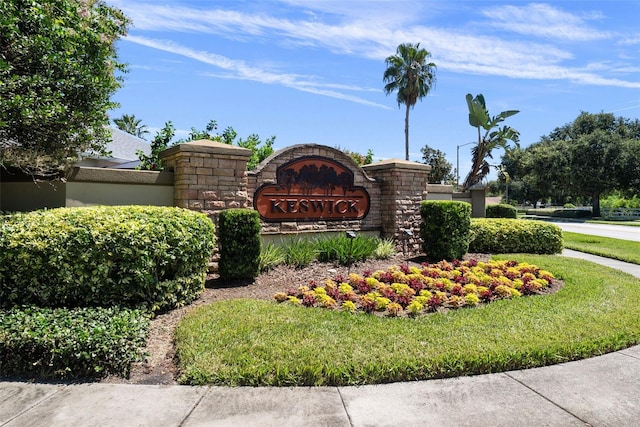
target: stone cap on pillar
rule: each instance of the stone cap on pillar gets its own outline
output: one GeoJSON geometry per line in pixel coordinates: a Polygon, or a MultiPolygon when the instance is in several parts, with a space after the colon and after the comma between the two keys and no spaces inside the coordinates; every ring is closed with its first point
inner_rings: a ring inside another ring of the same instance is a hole
{"type": "Polygon", "coordinates": [[[390,169],[403,169],[416,170],[429,173],[432,169],[431,165],[410,161],[392,158],[378,162],[362,166],[365,171],[376,171],[390,169]]]}
{"type": "Polygon", "coordinates": [[[160,158],[165,158],[180,152],[200,153],[230,155],[249,158],[252,156],[252,150],[220,142],[209,140],[197,140],[195,141],[190,141],[172,146],[160,153],[160,158]]]}

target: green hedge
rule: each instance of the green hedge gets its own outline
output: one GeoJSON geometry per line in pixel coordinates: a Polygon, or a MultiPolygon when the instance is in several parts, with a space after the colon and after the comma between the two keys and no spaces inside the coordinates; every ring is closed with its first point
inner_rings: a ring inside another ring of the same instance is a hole
{"type": "Polygon", "coordinates": [[[469,247],[469,252],[482,253],[518,253],[549,254],[560,253],[563,247],[562,232],[558,226],[546,222],[526,220],[475,218],[471,222],[471,234],[472,238],[469,247]]]}
{"type": "Polygon", "coordinates": [[[143,308],[153,311],[168,309],[186,304],[197,297],[203,288],[208,264],[214,245],[214,227],[209,218],[202,214],[180,208],[140,206],[65,208],[11,215],[0,222],[0,306],[6,308],[21,304],[54,307],[119,306],[143,308]]]}
{"type": "Polygon", "coordinates": [[[486,207],[486,218],[506,218],[517,219],[517,211],[515,207],[511,205],[507,204],[500,204],[496,205],[490,205],[486,207]]]}
{"type": "Polygon", "coordinates": [[[548,208],[543,209],[528,209],[524,212],[528,215],[544,216],[548,216],[558,218],[590,218],[592,215],[592,211],[585,209],[568,209],[548,208]]]}
{"type": "Polygon", "coordinates": [[[59,309],[27,307],[17,307],[7,310],[0,310],[0,376],[24,376],[54,379],[67,378],[100,377],[110,374],[128,376],[131,363],[141,358],[149,326],[149,317],[138,310],[111,308],[95,308],[59,309]]]}
{"type": "Polygon", "coordinates": [[[259,214],[256,210],[236,208],[221,211],[219,217],[219,245],[220,249],[219,274],[222,279],[239,279],[254,278],[259,274],[261,245],[260,232],[261,228],[259,214]]]}
{"type": "Polygon", "coordinates": [[[423,242],[422,246],[427,258],[431,261],[449,260],[460,259],[467,252],[470,239],[470,225],[471,205],[465,202],[451,201],[424,201],[421,205],[421,237],[423,242]]]}

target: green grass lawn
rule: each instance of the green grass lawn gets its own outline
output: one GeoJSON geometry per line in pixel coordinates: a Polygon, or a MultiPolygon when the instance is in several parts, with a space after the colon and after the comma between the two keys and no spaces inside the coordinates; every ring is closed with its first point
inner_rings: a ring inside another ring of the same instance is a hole
{"type": "Polygon", "coordinates": [[[176,335],[181,384],[255,385],[326,385],[367,384],[461,376],[541,366],[589,357],[640,343],[640,323],[637,310],[640,305],[640,280],[629,275],[588,262],[555,256],[516,255],[501,257],[535,264],[552,272],[567,283],[563,289],[553,295],[524,297],[496,302],[475,308],[455,310],[415,318],[381,318],[369,315],[299,307],[267,301],[237,300],[220,302],[194,309],[179,324],[176,335]]]}
{"type": "Polygon", "coordinates": [[[636,264],[640,264],[640,242],[629,241],[625,240],[596,236],[569,232],[563,232],[564,246],[566,248],[619,260],[636,264]]]}

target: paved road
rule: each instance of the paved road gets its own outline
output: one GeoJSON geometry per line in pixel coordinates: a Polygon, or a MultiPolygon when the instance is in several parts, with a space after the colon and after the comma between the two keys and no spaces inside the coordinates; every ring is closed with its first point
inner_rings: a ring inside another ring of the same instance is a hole
{"type": "Polygon", "coordinates": [[[640,242],[640,227],[617,225],[585,223],[553,222],[557,225],[564,231],[599,236],[614,238],[618,239],[636,241],[640,242]]]}

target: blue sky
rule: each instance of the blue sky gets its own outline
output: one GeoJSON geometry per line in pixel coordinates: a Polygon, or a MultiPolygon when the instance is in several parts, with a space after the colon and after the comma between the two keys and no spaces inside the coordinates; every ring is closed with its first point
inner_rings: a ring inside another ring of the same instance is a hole
{"type": "MultiPolygon", "coordinates": [[[[122,107],[109,113],[112,118],[132,113],[151,129],[151,136],[170,119],[184,138],[192,126],[202,130],[211,119],[217,120],[220,130],[231,125],[243,139],[255,132],[263,139],[275,134],[277,149],[300,143],[317,143],[364,153],[371,148],[376,159],[404,158],[404,107],[398,108],[395,96],[383,93],[384,60],[403,42],[418,43],[430,51],[437,70],[434,90],[410,112],[410,160],[421,161],[420,148],[426,145],[443,151],[455,168],[456,146],[474,141],[477,133],[468,123],[465,95],[483,93],[492,116],[510,108],[521,112],[504,122],[521,132],[521,147],[534,143],[557,127],[574,120],[581,111],[596,113],[603,111],[633,119],[640,118],[640,2],[634,0],[526,2],[464,1],[305,1],[301,0],[235,1],[169,1],[107,0],[108,4],[119,7],[134,21],[127,37],[118,42],[120,59],[130,65],[123,87],[113,97],[122,107]]],[[[460,174],[463,178],[470,166],[470,145],[460,148],[460,174]]]]}

